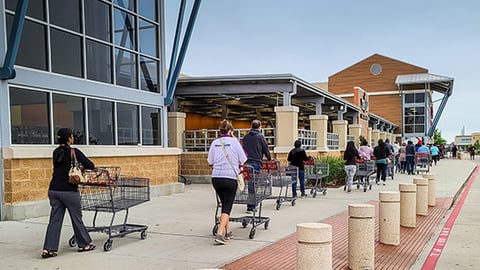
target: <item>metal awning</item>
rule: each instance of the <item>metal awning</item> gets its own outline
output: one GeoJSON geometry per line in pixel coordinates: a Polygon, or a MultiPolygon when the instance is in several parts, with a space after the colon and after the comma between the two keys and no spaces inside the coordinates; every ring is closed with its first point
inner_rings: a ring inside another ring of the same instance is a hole
{"type": "Polygon", "coordinates": [[[443,94],[447,94],[449,97],[452,93],[454,79],[447,77],[433,74],[425,73],[419,73],[421,74],[416,74],[398,75],[395,82],[399,87],[403,85],[427,84],[429,84],[432,91],[435,91],[443,94]]]}

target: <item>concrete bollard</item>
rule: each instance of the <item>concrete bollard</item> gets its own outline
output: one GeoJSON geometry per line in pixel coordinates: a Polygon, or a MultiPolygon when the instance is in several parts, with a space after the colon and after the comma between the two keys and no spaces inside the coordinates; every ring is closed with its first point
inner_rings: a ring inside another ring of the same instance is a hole
{"type": "Polygon", "coordinates": [[[400,225],[404,227],[416,227],[416,185],[412,183],[413,184],[407,183],[399,183],[400,199],[400,225]]]}
{"type": "Polygon", "coordinates": [[[318,223],[301,223],[297,225],[297,269],[301,270],[302,269],[308,270],[313,269],[332,269],[332,226],[328,224],[318,223]]]}
{"type": "Polygon", "coordinates": [[[348,210],[349,215],[348,224],[348,268],[354,270],[374,269],[374,265],[375,245],[374,247],[375,239],[375,223],[374,219],[375,213],[375,207],[370,204],[350,204],[348,210]]]}
{"type": "Polygon", "coordinates": [[[428,179],[428,206],[435,206],[436,204],[436,180],[435,175],[431,173],[426,173],[428,174],[423,174],[423,177],[428,179]]]}
{"type": "Polygon", "coordinates": [[[379,204],[379,242],[384,244],[393,245],[400,245],[400,193],[393,191],[383,191],[379,193],[380,206],[379,204]]]}
{"type": "Polygon", "coordinates": [[[428,179],[421,177],[414,177],[413,179],[413,183],[416,184],[416,214],[426,216],[428,213],[428,179]]]}

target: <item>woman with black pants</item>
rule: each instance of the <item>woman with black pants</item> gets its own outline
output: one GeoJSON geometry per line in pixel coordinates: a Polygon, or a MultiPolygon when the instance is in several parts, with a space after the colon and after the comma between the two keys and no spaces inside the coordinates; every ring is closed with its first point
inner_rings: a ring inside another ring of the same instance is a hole
{"type": "MultiPolygon", "coordinates": [[[[60,145],[53,151],[53,173],[48,192],[51,209],[50,216],[45,238],[42,254],[42,258],[55,257],[57,254],[62,226],[65,213],[65,210],[68,210],[74,232],[76,242],[78,243],[78,252],[90,251],[95,248],[83,222],[81,209],[80,194],[78,190],[78,185],[69,183],[68,180],[72,161],[71,156],[71,145],[74,141],[73,131],[68,128],[60,128],[57,133],[57,140],[60,145]]],[[[89,160],[80,150],[74,149],[77,161],[86,169],[95,169],[94,163],[89,160]]]]}
{"type": "Polygon", "coordinates": [[[378,145],[374,148],[374,152],[373,153],[376,159],[377,172],[376,179],[376,183],[379,184],[380,179],[380,177],[383,182],[383,185],[385,185],[386,178],[386,174],[387,158],[392,154],[382,139],[378,139],[378,145]]]}

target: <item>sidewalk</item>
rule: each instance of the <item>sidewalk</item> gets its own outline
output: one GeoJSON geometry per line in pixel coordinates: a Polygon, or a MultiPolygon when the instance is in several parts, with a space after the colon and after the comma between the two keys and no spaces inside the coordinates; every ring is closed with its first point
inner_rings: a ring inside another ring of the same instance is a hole
{"type": "MultiPolygon", "coordinates": [[[[139,233],[132,233],[123,238],[114,238],[111,252],[104,252],[102,247],[108,235],[101,233],[90,233],[98,249],[90,253],[79,253],[67,243],[72,234],[68,215],[62,232],[61,245],[57,258],[41,259],[40,254],[48,217],[44,217],[19,221],[10,221],[0,222],[0,248],[2,252],[0,263],[3,269],[185,269],[218,268],[277,242],[295,233],[296,224],[304,222],[319,222],[344,212],[348,209],[348,204],[378,201],[378,191],[387,190],[398,190],[398,183],[411,183],[413,176],[396,174],[394,180],[387,180],[387,186],[374,185],[371,191],[355,190],[350,194],[346,194],[342,189],[329,189],[326,196],[320,195],[314,198],[299,199],[293,208],[289,203],[284,203],[279,211],[275,210],[275,200],[267,200],[263,202],[262,216],[270,217],[271,221],[267,230],[262,226],[258,227],[254,239],[249,239],[250,226],[243,228],[240,223],[232,223],[231,228],[236,238],[227,245],[219,246],[214,244],[212,233],[216,205],[214,192],[211,185],[194,184],[186,186],[184,193],[155,198],[148,202],[130,209],[129,223],[138,224],[145,224],[149,226],[147,239],[141,241],[139,233]]],[[[479,203],[480,179],[474,183],[451,232],[436,269],[478,269],[480,265],[478,257],[473,255],[478,253],[479,229],[479,217],[475,214],[479,203]]],[[[452,160],[443,160],[431,170],[436,176],[437,198],[453,198],[468,178],[476,164],[470,161],[452,160]]],[[[420,270],[440,231],[439,227],[431,240],[426,246],[413,268],[420,270]]],[[[232,217],[244,216],[245,205],[234,205],[232,217]]],[[[84,219],[87,225],[91,225],[92,212],[84,212],[84,219]]],[[[106,213],[100,213],[102,222],[107,223],[112,215],[106,213]]],[[[115,225],[123,221],[123,212],[118,215],[115,225]]],[[[445,219],[451,214],[449,210],[445,219]]]]}

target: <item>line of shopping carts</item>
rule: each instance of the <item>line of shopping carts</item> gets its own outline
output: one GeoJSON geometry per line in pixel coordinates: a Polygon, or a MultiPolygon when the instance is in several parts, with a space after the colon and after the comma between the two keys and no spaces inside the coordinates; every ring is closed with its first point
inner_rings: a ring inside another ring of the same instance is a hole
{"type": "Polygon", "coordinates": [[[414,171],[418,174],[421,172],[425,173],[429,173],[432,160],[431,155],[430,153],[417,153],[419,152],[415,153],[415,162],[414,171]]]}
{"type": "MultiPolygon", "coordinates": [[[[110,251],[112,247],[113,238],[121,237],[134,232],[140,232],[140,237],[143,241],[147,236],[147,226],[127,223],[129,208],[140,204],[150,200],[150,193],[149,178],[144,178],[120,175],[120,167],[101,167],[94,170],[86,170],[85,173],[86,182],[78,185],[81,198],[81,207],[83,211],[94,211],[93,225],[86,227],[88,232],[102,232],[107,234],[108,238],[104,244],[104,251],[110,251]],[[97,225],[97,220],[99,212],[111,213],[111,218],[109,224],[102,226],[97,225]],[[119,211],[125,211],[122,224],[114,224],[116,215],[119,211]]],[[[76,244],[76,240],[74,235],[69,239],[68,244],[73,248],[76,244]]]]}
{"type": "Polygon", "coordinates": [[[294,207],[296,203],[296,198],[289,196],[289,186],[290,188],[294,182],[295,184],[298,180],[298,167],[294,166],[282,166],[278,160],[271,160],[262,162],[261,169],[265,174],[271,175],[272,187],[279,188],[277,197],[272,194],[269,199],[276,199],[276,210],[280,210],[282,203],[289,202],[294,207]]]}

